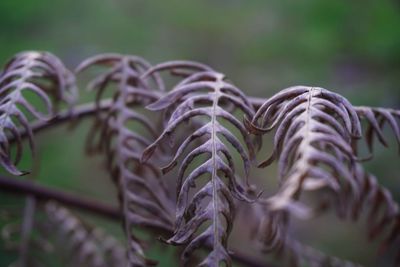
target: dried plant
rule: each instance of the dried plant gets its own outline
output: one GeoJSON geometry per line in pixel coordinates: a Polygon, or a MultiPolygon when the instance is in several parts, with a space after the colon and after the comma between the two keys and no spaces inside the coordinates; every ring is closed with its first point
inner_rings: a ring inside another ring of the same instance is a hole
{"type": "Polygon", "coordinates": [[[15,182],[0,177],[0,183],[4,188],[30,194],[28,200],[35,202],[33,209],[28,202],[23,221],[26,227],[5,227],[3,233],[23,233],[17,242],[22,260],[34,241],[28,236],[40,227],[33,219],[36,203],[49,199],[115,218],[122,222],[127,242],[125,248],[115,239],[100,232],[54,202],[45,205],[50,221],[70,246],[67,250],[74,266],[150,266],[158,263],[146,257],[146,250],[151,240],[161,239],[164,245],[182,246],[181,266],[232,266],[233,259],[247,266],[271,266],[238,253],[232,253],[228,242],[237,216],[246,216],[245,230],[252,233],[251,237],[260,252],[277,256],[283,266],[356,266],[360,265],[328,255],[305,244],[293,234],[293,215],[305,221],[334,210],[339,220],[357,220],[365,213],[368,239],[380,241],[380,256],[386,257],[394,250],[396,267],[400,265],[400,217],[398,204],[388,189],[363,168],[363,159],[357,151],[365,142],[372,155],[374,138],[387,147],[390,143],[385,135],[385,125],[389,125],[400,147],[400,111],[395,109],[353,106],[344,96],[319,87],[297,86],[282,90],[268,99],[257,99],[247,96],[221,73],[204,64],[188,61],[170,61],[153,66],[140,57],[116,54],[104,54],[87,59],[77,67],[77,74],[95,69],[102,71],[93,78],[87,87],[96,94],[93,106],[72,107],[76,99],[75,75],[68,71],[57,58],[47,53],[28,52],[17,55],[6,66],[0,77],[1,164],[9,172],[16,175],[24,174],[16,166],[22,155],[22,139],[27,136],[33,149],[32,133],[60,123],[87,117],[92,117],[93,126],[88,135],[87,152],[104,155],[106,167],[118,190],[119,210],[74,196],[67,195],[26,182],[15,182]],[[274,133],[272,154],[257,167],[265,168],[276,162],[278,167],[278,190],[267,197],[259,193],[264,189],[250,184],[249,177],[263,136],[274,133]],[[35,93],[45,103],[46,113],[38,112],[30,98],[21,93],[26,90],[35,93]],[[172,86],[167,86],[162,71],[166,71],[179,80],[172,86]],[[56,118],[46,123],[31,122],[29,116],[35,119],[48,119],[56,114],[56,118]],[[139,230],[149,232],[149,240],[138,239],[139,230]],[[58,112],[60,102],[67,105],[67,112],[58,112]],[[10,146],[13,141],[17,147],[14,157],[10,146]],[[238,206],[247,207],[245,213],[238,212],[238,206]]]}
{"type": "Polygon", "coordinates": [[[72,213],[66,208],[53,201],[46,202],[42,205],[36,205],[36,202],[32,201],[25,204],[24,215],[24,219],[20,222],[17,220],[7,224],[3,227],[1,236],[10,251],[17,250],[20,256],[17,262],[9,266],[44,266],[46,259],[50,255],[55,255],[65,261],[63,262],[59,261],[62,266],[85,266],[89,267],[122,266],[126,266],[126,257],[125,248],[112,236],[108,234],[101,228],[93,226],[72,213]],[[29,223],[31,227],[26,227],[29,223]],[[27,223],[28,214],[30,215],[27,223]]]}
{"type": "MultiPolygon", "coordinates": [[[[180,165],[177,181],[177,201],[176,218],[174,235],[166,242],[179,245],[189,243],[183,253],[182,261],[185,263],[196,248],[206,245],[212,247],[211,252],[199,266],[219,266],[222,261],[229,266],[231,262],[227,248],[227,241],[232,228],[235,207],[233,197],[242,200],[247,199],[245,188],[236,176],[235,169],[235,164],[230,150],[222,140],[223,137],[240,155],[244,164],[246,185],[250,164],[250,158],[245,148],[234,134],[223,125],[221,120],[228,122],[236,128],[241,134],[251,155],[254,154],[251,142],[242,123],[222,106],[229,104],[240,110],[248,116],[252,116],[254,112],[245,95],[237,88],[226,80],[225,76],[208,68],[203,67],[176,85],[168,94],[149,106],[148,109],[156,111],[163,110],[175,104],[174,110],[163,132],[158,139],[143,152],[143,161],[147,160],[154,152],[159,143],[165,138],[173,134],[179,125],[198,116],[206,116],[208,121],[193,132],[189,134],[185,141],[181,143],[170,163],[162,169],[164,173],[170,171],[177,163],[179,158],[184,155],[190,144],[198,138],[202,138],[204,143],[187,152],[180,165]],[[189,188],[195,187],[198,180],[203,174],[208,174],[209,178],[205,185],[199,189],[189,202],[189,188]],[[199,156],[204,154],[208,157],[192,171],[188,172],[189,165],[199,156]],[[195,237],[195,233],[207,220],[211,222],[202,233],[195,237]],[[227,181],[223,180],[224,176],[227,181]]],[[[154,67],[144,74],[144,77],[162,69],[172,70],[182,68],[197,68],[198,64],[187,62],[168,62],[154,67]]]]}
{"type": "Polygon", "coordinates": [[[349,266],[359,267],[360,265],[331,256],[304,244],[292,237],[290,233],[289,220],[289,213],[282,211],[270,211],[263,205],[257,204],[252,206],[252,210],[254,218],[252,221],[256,222],[253,228],[252,237],[259,246],[260,250],[264,253],[274,253],[277,258],[282,261],[284,266],[328,266],[332,267],[349,266]]]}
{"type": "MultiPolygon", "coordinates": [[[[144,266],[150,262],[145,259],[140,243],[132,233],[132,227],[137,226],[149,226],[159,228],[167,231],[171,228],[172,222],[171,210],[173,206],[157,169],[152,163],[141,164],[139,161],[142,150],[157,136],[156,126],[142,114],[138,112],[138,108],[142,107],[158,99],[158,91],[149,88],[148,83],[139,78],[142,73],[150,67],[149,63],[139,57],[110,54],[93,57],[85,61],[76,70],[80,72],[92,66],[106,66],[110,69],[95,78],[89,85],[89,90],[96,90],[96,103],[98,110],[104,91],[108,88],[113,90],[112,105],[105,111],[99,112],[95,124],[95,128],[100,136],[95,147],[106,154],[108,169],[118,187],[121,210],[125,218],[124,223],[125,231],[129,239],[129,256],[130,264],[137,266],[144,266]],[[146,134],[140,134],[137,130],[138,125],[146,129],[146,134]],[[136,129],[128,127],[131,122],[135,123],[136,129]]],[[[152,76],[157,87],[162,89],[164,84],[156,74],[152,76]]],[[[89,133],[89,140],[94,137],[89,133]]]]}
{"type": "Polygon", "coordinates": [[[23,127],[28,135],[29,142],[32,152],[34,149],[33,135],[27,114],[28,113],[36,119],[46,120],[50,119],[53,114],[53,109],[50,95],[56,104],[64,102],[71,106],[76,98],[76,92],[74,80],[74,76],[67,70],[58,58],[46,52],[35,52],[23,52],[13,57],[5,66],[0,75],[0,160],[0,164],[9,172],[14,175],[21,175],[25,173],[15,168],[21,159],[23,147],[19,127],[23,127]],[[45,112],[41,112],[38,108],[33,105],[27,95],[28,91],[38,96],[45,107],[45,112]],[[17,149],[13,158],[9,142],[10,138],[16,139],[17,149]]]}
{"type": "Polygon", "coordinates": [[[63,247],[68,254],[67,256],[70,266],[104,267],[109,266],[121,267],[126,265],[126,256],[125,249],[114,237],[107,234],[100,228],[96,228],[85,222],[81,219],[75,216],[67,209],[54,202],[50,202],[45,205],[45,211],[48,218],[47,221],[47,234],[52,234],[51,232],[56,235],[54,246],[63,247]]]}
{"type": "MultiPolygon", "coordinates": [[[[369,211],[370,236],[377,232],[381,232],[388,226],[393,228],[388,241],[396,240],[400,229],[398,225],[399,212],[398,207],[388,190],[378,185],[375,179],[363,170],[352,146],[357,138],[361,138],[361,126],[358,114],[367,118],[370,123],[367,143],[372,144],[372,132],[378,132],[380,139],[384,143],[380,125],[375,124],[376,120],[370,108],[355,108],[346,99],[339,95],[322,88],[297,86],[284,90],[267,100],[259,109],[251,121],[245,119],[245,123],[250,131],[256,134],[264,134],[276,129],[273,155],[258,166],[265,167],[271,164],[274,160],[278,160],[278,174],[280,181],[279,191],[271,198],[259,200],[269,212],[280,211],[285,213],[292,213],[304,218],[312,216],[312,210],[299,201],[302,192],[327,188],[334,192],[338,213],[342,218],[347,214],[352,214],[353,220],[357,218],[363,207],[373,206],[369,211]],[[383,208],[385,211],[380,221],[380,212],[383,208]]],[[[394,118],[389,112],[384,112],[383,119],[389,121],[397,136],[398,128],[394,118]]],[[[269,228],[269,235],[273,235],[283,242],[279,237],[283,232],[278,225],[275,229],[269,228]]],[[[280,222],[274,224],[285,225],[280,222]]]]}
{"type": "Polygon", "coordinates": [[[250,131],[257,134],[267,133],[276,127],[276,132],[274,140],[274,150],[272,156],[258,166],[266,167],[276,159],[278,160],[279,168],[278,174],[281,184],[279,192],[266,201],[272,210],[289,210],[301,216],[307,216],[307,209],[297,201],[303,190],[313,190],[323,187],[328,187],[336,192],[349,187],[353,195],[359,195],[359,190],[351,173],[352,169],[356,163],[356,158],[351,147],[352,139],[360,137],[361,127],[356,111],[345,98],[321,88],[298,86],[284,90],[267,100],[256,113],[251,122],[246,123],[250,131]]]}

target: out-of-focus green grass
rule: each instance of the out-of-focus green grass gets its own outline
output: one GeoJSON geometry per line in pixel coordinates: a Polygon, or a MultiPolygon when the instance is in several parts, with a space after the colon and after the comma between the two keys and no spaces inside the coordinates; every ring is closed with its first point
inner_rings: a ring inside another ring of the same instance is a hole
{"type": "MultiPolygon", "coordinates": [[[[4,62],[14,54],[22,50],[47,50],[57,55],[72,69],[84,58],[98,53],[115,52],[141,55],[153,63],[173,59],[189,59],[204,62],[227,74],[229,78],[250,95],[267,97],[285,87],[298,84],[321,86],[338,92],[349,98],[354,104],[399,107],[400,103],[399,79],[400,75],[400,6],[395,0],[335,1],[301,0],[297,1],[279,0],[233,0],[171,1],[88,0],[84,1],[52,0],[2,0],[0,4],[0,61],[4,62]]],[[[65,126],[44,133],[37,137],[39,170],[37,174],[38,182],[116,204],[115,189],[101,164],[100,158],[88,159],[83,153],[84,138],[89,124],[84,122],[74,131],[68,131],[65,126]]],[[[380,176],[383,183],[393,189],[398,200],[400,190],[398,161],[394,147],[388,152],[378,146],[376,160],[367,165],[368,169],[380,176]]],[[[349,254],[368,263],[368,259],[357,249],[352,250],[357,244],[347,245],[345,236],[333,236],[335,244],[346,243],[343,247],[327,244],[322,236],[320,245],[328,251],[349,254]]],[[[0,266],[6,265],[12,257],[0,250],[0,266]]],[[[260,179],[274,176],[273,171],[253,171],[260,179]]],[[[176,266],[169,258],[161,260],[161,266],[176,266]]],[[[28,155],[21,165],[27,168],[32,164],[28,155]]],[[[82,103],[92,98],[89,94],[82,93],[82,103]]],[[[113,231],[118,231],[118,225],[108,226],[113,231]]],[[[1,204],[5,204],[7,197],[1,195],[1,204]]],[[[334,224],[326,226],[334,229],[334,224]]],[[[159,251],[151,254],[158,256],[159,251]]]]}

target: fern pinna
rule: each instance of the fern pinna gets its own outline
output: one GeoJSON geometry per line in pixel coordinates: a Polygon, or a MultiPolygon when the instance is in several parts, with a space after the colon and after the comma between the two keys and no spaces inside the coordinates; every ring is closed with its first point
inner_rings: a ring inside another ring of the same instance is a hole
{"type": "Polygon", "coordinates": [[[331,210],[341,220],[359,220],[363,213],[367,215],[367,236],[380,243],[379,251],[386,264],[390,255],[395,257],[395,266],[400,265],[400,214],[396,197],[364,168],[363,161],[371,160],[375,138],[385,146],[390,146],[386,132],[389,127],[400,145],[400,111],[396,109],[361,106],[354,106],[343,96],[319,87],[295,86],[280,91],[268,99],[248,97],[221,73],[204,64],[190,61],[170,61],[153,66],[140,57],[120,54],[103,54],[89,58],[79,65],[74,75],[53,55],[43,52],[25,52],[15,56],[4,68],[0,76],[0,162],[6,171],[14,175],[26,174],[16,167],[22,156],[23,140],[26,136],[33,151],[33,132],[40,131],[60,123],[90,117],[93,124],[86,144],[87,152],[104,154],[106,167],[118,190],[119,209],[95,205],[77,197],[67,196],[33,184],[12,183],[13,179],[0,178],[1,188],[10,188],[29,195],[23,220],[30,227],[4,227],[3,233],[22,233],[19,243],[21,260],[31,246],[29,235],[34,236],[35,229],[40,227],[36,222],[35,211],[44,207],[54,228],[58,227],[72,250],[68,251],[75,264],[95,266],[150,266],[158,264],[145,255],[150,242],[138,238],[137,231],[149,231],[148,239],[178,246],[182,266],[232,266],[233,259],[248,266],[271,266],[246,256],[237,251],[233,254],[228,241],[238,214],[246,217],[246,228],[260,252],[277,256],[283,266],[361,266],[355,263],[329,255],[302,243],[293,224],[293,216],[308,221],[331,210]],[[57,200],[66,204],[102,214],[107,214],[121,221],[127,241],[123,249],[116,240],[93,230],[82,218],[77,218],[54,202],[42,202],[49,199],[57,200]],[[269,196],[260,193],[263,189],[249,183],[249,175],[264,137],[274,132],[272,154],[257,167],[265,168],[276,162],[278,167],[278,190],[269,196]],[[75,75],[87,74],[91,70],[100,70],[87,87],[96,94],[94,104],[74,107],[77,97],[75,75]],[[44,105],[44,113],[26,93],[35,93],[44,105]],[[169,78],[163,79],[166,70],[179,81],[170,88],[169,78]],[[371,155],[362,155],[364,143],[371,155]],[[66,112],[59,112],[61,106],[66,106],[66,112]],[[310,199],[316,199],[316,205],[310,204],[310,199]],[[15,152],[11,146],[14,142],[16,146],[15,152]],[[197,253],[202,249],[208,254],[197,253]],[[50,119],[47,123],[37,122],[50,119]]]}

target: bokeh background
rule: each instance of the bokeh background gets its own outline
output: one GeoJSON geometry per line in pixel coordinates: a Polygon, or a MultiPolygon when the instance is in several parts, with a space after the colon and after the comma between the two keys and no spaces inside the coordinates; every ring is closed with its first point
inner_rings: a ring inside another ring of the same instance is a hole
{"type": "MultiPolygon", "coordinates": [[[[25,50],[43,50],[52,52],[63,60],[71,70],[85,58],[99,53],[114,52],[141,55],[153,63],[174,59],[187,59],[203,62],[227,74],[232,81],[249,95],[267,97],[286,87],[299,84],[319,86],[335,91],[346,97],[355,105],[368,105],[400,108],[400,2],[393,0],[336,1],[302,0],[293,1],[285,0],[197,0],[140,1],[132,0],[90,0],[80,1],[58,0],[1,0],[0,5],[0,62],[4,63],[15,53],[25,50]]],[[[47,131],[38,137],[38,155],[33,165],[37,182],[115,204],[115,190],[101,164],[101,158],[89,158],[84,155],[83,148],[89,123],[83,122],[73,131],[68,131],[66,126],[47,131]]],[[[367,266],[374,266],[374,244],[368,245],[361,223],[341,223],[331,215],[303,226],[299,221],[299,238],[325,252],[360,262],[367,266]]],[[[380,177],[382,183],[392,189],[397,200],[400,199],[399,167],[395,141],[391,138],[389,150],[376,145],[376,158],[365,166],[380,177]]],[[[160,266],[177,266],[173,256],[173,250],[166,250],[156,247],[149,255],[160,258],[160,266]]],[[[0,193],[0,205],[19,209],[23,201],[8,194],[0,193]]],[[[109,221],[81,214],[97,224],[120,236],[119,226],[109,221]]],[[[1,248],[0,255],[0,266],[6,266],[17,256],[1,248]]],[[[253,179],[275,179],[271,170],[254,172],[253,179]]],[[[242,236],[232,238],[233,247],[240,247],[242,236]]],[[[91,97],[81,89],[82,102],[90,101],[91,97]]],[[[32,160],[28,158],[21,164],[27,168],[32,167],[32,160]]]]}

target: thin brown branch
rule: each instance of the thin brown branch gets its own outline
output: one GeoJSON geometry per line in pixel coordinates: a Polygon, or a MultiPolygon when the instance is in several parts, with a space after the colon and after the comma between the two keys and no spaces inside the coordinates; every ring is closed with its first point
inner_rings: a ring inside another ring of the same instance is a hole
{"type": "MultiPolygon", "coordinates": [[[[38,200],[42,201],[53,200],[65,205],[71,207],[87,212],[114,220],[121,220],[122,216],[118,209],[118,208],[89,199],[59,190],[51,188],[26,180],[20,180],[15,178],[0,176],[0,190],[8,193],[26,195],[32,195],[38,200]]],[[[275,267],[273,265],[255,260],[245,255],[238,251],[233,251],[232,257],[236,262],[250,267],[275,267]]],[[[167,234],[172,234],[172,228],[171,231],[167,234]]],[[[157,231],[160,229],[152,229],[157,231]]]]}
{"type": "MultiPolygon", "coordinates": [[[[36,121],[31,124],[32,131],[35,133],[39,132],[48,128],[69,122],[75,123],[76,121],[90,116],[96,114],[97,110],[95,103],[89,103],[83,104],[78,106],[72,110],[67,110],[59,113],[52,119],[48,121],[36,121]]],[[[110,99],[102,101],[100,105],[100,109],[105,109],[109,108],[112,103],[110,99]]],[[[26,137],[26,132],[21,128],[21,138],[26,137]]],[[[12,142],[12,138],[11,140],[10,142],[12,142]]]]}
{"type": "MultiPolygon", "coordinates": [[[[58,113],[53,119],[46,121],[42,120],[31,123],[32,132],[36,133],[49,128],[65,123],[76,120],[79,120],[96,114],[97,110],[95,103],[89,103],[76,106],[72,111],[68,110],[58,113]]],[[[253,105],[256,110],[260,106],[267,100],[262,98],[250,97],[249,100],[253,105]]],[[[109,108],[112,103],[110,99],[102,101],[100,105],[100,109],[105,109],[109,108]]],[[[24,129],[20,129],[21,138],[27,137],[27,133],[24,129]]],[[[9,141],[12,142],[15,140],[11,137],[9,141]]]]}
{"type": "Polygon", "coordinates": [[[22,180],[18,178],[12,178],[8,177],[0,176],[0,190],[9,193],[27,195],[32,195],[39,200],[45,201],[48,200],[55,200],[59,202],[68,206],[83,210],[95,214],[99,214],[110,219],[119,220],[121,216],[120,212],[115,208],[107,205],[101,204],[96,201],[91,200],[58,190],[43,186],[28,180],[22,180]]]}

